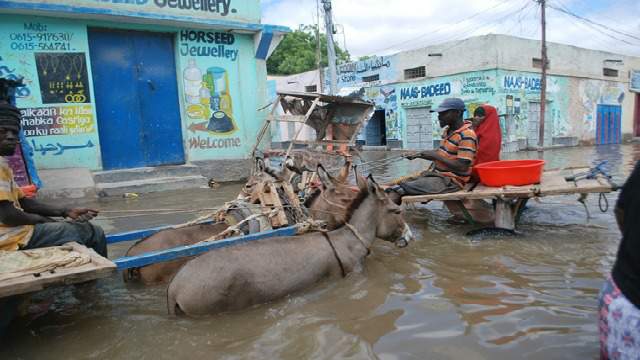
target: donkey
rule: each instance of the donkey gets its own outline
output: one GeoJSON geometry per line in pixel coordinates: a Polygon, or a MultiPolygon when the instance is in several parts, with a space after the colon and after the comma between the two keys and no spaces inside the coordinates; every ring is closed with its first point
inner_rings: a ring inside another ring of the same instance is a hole
{"type": "Polygon", "coordinates": [[[223,248],[206,253],[190,261],[181,268],[169,285],[167,292],[167,302],[169,314],[183,313],[189,316],[198,316],[242,309],[253,305],[272,301],[305,289],[327,277],[344,277],[362,265],[374,240],[378,238],[401,245],[406,244],[412,235],[402,216],[402,209],[391,201],[371,176],[367,179],[357,176],[359,193],[349,206],[346,225],[329,232],[314,232],[296,236],[280,237],[223,248]]]}
{"type": "MultiPolygon", "coordinates": [[[[228,228],[229,224],[225,222],[210,224],[195,224],[176,229],[166,229],[138,241],[129,248],[125,256],[135,256],[144,253],[168,249],[180,246],[192,245],[198,242],[203,241],[222,232],[228,228]]],[[[153,264],[138,268],[127,269],[123,273],[124,282],[140,283],[147,285],[163,284],[169,282],[177,272],[190,258],[182,258],[167,262],[162,262],[153,264]]],[[[234,222],[238,222],[248,215],[243,213],[241,207],[228,210],[227,218],[232,217],[234,222]]],[[[252,232],[259,231],[259,226],[254,226],[253,222],[246,225],[246,232],[252,232]]],[[[254,175],[247,183],[245,188],[256,182],[259,175],[254,175]]],[[[257,159],[255,165],[258,170],[265,165],[257,159]]]]}
{"type": "MultiPolygon", "coordinates": [[[[225,223],[215,223],[213,224],[198,224],[176,229],[166,229],[158,232],[133,244],[127,251],[125,256],[134,256],[149,252],[163,250],[181,246],[190,245],[207,239],[227,229],[229,225],[225,223]]],[[[157,263],[138,268],[131,268],[123,271],[123,281],[128,282],[141,283],[147,285],[163,284],[169,282],[178,270],[191,258],[182,258],[171,261],[157,263]]]]}
{"type": "MultiPolygon", "coordinates": [[[[149,252],[163,250],[181,246],[191,245],[209,238],[227,229],[230,224],[224,223],[192,225],[177,229],[166,229],[134,243],[128,250],[125,256],[134,256],[149,252]]],[[[155,285],[169,282],[180,268],[191,258],[182,258],[171,261],[153,264],[138,268],[131,268],[123,271],[123,281],[133,283],[141,283],[145,285],[155,285]]],[[[327,202],[326,197],[333,197],[342,199],[341,191],[347,191],[350,196],[347,201],[353,200],[356,193],[344,187],[347,190],[329,190],[325,197],[312,201],[311,214],[316,214],[318,220],[325,220],[329,225],[329,229],[335,229],[339,223],[343,225],[346,207],[337,210],[331,209],[331,204],[327,202]]],[[[263,160],[258,158],[255,165],[256,169],[255,173],[248,181],[239,198],[250,197],[253,186],[267,176],[279,179],[281,175],[268,167],[263,160]]],[[[321,176],[322,181],[327,189],[334,189],[345,181],[348,176],[349,164],[345,164],[338,177],[334,179],[328,174],[321,176]]],[[[241,208],[231,209],[227,215],[233,217],[234,223],[251,214],[243,214],[241,208]]],[[[257,220],[253,220],[245,225],[245,232],[251,233],[261,231],[257,220]]]]}

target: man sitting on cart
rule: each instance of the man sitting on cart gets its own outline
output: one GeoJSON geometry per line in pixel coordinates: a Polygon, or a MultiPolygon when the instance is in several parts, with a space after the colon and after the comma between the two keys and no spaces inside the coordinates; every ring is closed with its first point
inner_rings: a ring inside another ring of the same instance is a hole
{"type": "Polygon", "coordinates": [[[430,112],[437,112],[440,126],[446,130],[438,150],[428,150],[407,155],[405,157],[411,160],[420,158],[434,162],[429,170],[422,172],[419,176],[400,181],[386,190],[393,201],[400,205],[402,196],[414,195],[438,194],[459,191],[470,180],[471,172],[477,149],[477,138],[471,123],[463,120],[465,108],[464,102],[458,98],[448,98],[443,101],[437,109],[430,112]]]}
{"type": "Polygon", "coordinates": [[[102,256],[107,256],[106,240],[102,229],[87,222],[98,214],[96,210],[83,208],[65,208],[47,205],[33,199],[26,198],[14,181],[12,171],[3,157],[13,155],[18,144],[21,116],[18,109],[5,101],[0,101],[0,250],[6,250],[11,251],[61,245],[70,242],[77,242],[93,249],[102,256]],[[51,217],[68,218],[72,221],[56,221],[51,217]]]}

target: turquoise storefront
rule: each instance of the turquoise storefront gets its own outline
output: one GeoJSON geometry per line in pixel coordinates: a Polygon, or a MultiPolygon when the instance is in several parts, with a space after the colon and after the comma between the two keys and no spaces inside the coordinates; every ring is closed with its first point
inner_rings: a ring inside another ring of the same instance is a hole
{"type": "Polygon", "coordinates": [[[288,28],[260,24],[260,4],[258,0],[79,0],[73,1],[0,1],[0,78],[23,78],[26,86],[18,90],[16,102],[23,112],[23,127],[28,143],[33,147],[37,168],[85,167],[93,170],[105,170],[247,158],[265,113],[259,110],[267,101],[266,76],[266,60],[288,28]]]}

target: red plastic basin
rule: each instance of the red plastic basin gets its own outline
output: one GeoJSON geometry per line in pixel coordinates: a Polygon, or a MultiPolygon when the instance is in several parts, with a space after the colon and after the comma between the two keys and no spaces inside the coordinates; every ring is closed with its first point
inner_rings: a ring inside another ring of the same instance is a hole
{"type": "Polygon", "coordinates": [[[542,172],[545,162],[544,160],[504,160],[500,161],[489,162],[474,166],[474,170],[476,170],[482,184],[492,187],[499,187],[508,185],[519,186],[539,183],[542,175],[542,172]]]}

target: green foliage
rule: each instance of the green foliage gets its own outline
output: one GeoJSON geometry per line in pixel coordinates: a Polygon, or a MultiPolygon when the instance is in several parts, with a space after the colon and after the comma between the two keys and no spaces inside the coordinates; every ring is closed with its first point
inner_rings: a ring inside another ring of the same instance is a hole
{"type": "MultiPolygon", "coordinates": [[[[286,35],[272,54],[267,61],[267,70],[270,75],[286,75],[295,74],[316,69],[316,26],[305,25],[293,32],[286,35]]],[[[321,65],[324,67],[328,66],[326,43],[326,34],[320,34],[321,60],[321,65]]],[[[335,44],[337,61],[339,64],[351,61],[349,53],[335,44]]]]}

